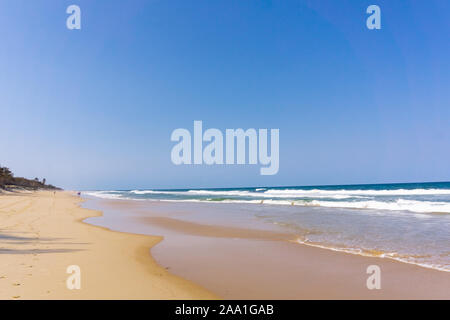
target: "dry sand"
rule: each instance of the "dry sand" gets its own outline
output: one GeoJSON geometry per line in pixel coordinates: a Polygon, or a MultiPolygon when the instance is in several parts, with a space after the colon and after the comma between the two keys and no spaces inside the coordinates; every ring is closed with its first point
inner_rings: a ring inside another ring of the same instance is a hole
{"type": "Polygon", "coordinates": [[[81,199],[67,192],[30,192],[30,193],[0,194],[0,299],[207,299],[218,298],[213,294],[193,283],[171,274],[165,269],[157,264],[149,254],[149,249],[163,238],[116,232],[81,222],[84,218],[101,215],[98,211],[79,208],[81,199]],[[81,269],[81,290],[69,290],[66,285],[66,280],[70,276],[66,271],[69,265],[78,265],[81,269]]]}

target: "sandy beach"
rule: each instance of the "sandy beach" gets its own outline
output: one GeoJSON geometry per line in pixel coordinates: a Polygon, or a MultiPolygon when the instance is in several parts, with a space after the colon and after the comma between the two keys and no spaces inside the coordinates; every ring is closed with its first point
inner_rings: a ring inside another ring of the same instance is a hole
{"type": "Polygon", "coordinates": [[[193,283],[171,274],[155,262],[149,254],[149,249],[161,241],[160,237],[144,236],[111,231],[81,222],[84,218],[101,215],[100,212],[79,208],[81,199],[67,192],[35,192],[31,193],[20,193],[0,194],[0,299],[214,299],[215,295],[193,283]],[[65,272],[69,265],[78,265],[81,269],[81,290],[69,290],[66,285],[66,280],[70,275],[65,272]]]}
{"type": "Polygon", "coordinates": [[[112,200],[97,201],[96,206],[105,212],[81,208],[82,199],[68,192],[32,192],[0,195],[0,299],[268,299],[449,299],[450,277],[448,273],[386,259],[366,257],[338,252],[292,243],[290,234],[255,229],[237,228],[224,225],[202,224],[190,221],[185,214],[164,212],[165,203],[112,200]],[[375,264],[381,267],[382,272],[382,290],[368,290],[366,286],[366,267],[375,264]],[[78,265],[81,269],[82,289],[70,291],[65,284],[69,275],[65,271],[69,265],[78,265]],[[115,221],[117,227],[107,226],[114,230],[127,229],[137,233],[154,234],[159,236],[141,235],[115,231],[81,221],[89,217],[89,223],[97,221],[115,221]],[[118,216],[109,215],[112,209],[117,210],[118,216]],[[134,230],[133,224],[142,228],[134,230]]]}

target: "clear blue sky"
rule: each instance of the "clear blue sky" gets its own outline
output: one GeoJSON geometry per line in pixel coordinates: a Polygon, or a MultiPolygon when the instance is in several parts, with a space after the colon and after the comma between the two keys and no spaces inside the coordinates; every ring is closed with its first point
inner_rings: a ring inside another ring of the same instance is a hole
{"type": "Polygon", "coordinates": [[[4,0],[0,2],[0,164],[9,166],[19,176],[47,178],[48,182],[70,189],[106,189],[212,187],[364,183],[450,180],[450,1],[311,0],[307,1],[222,0],[178,1],[4,0]],[[171,132],[180,127],[192,130],[193,120],[202,120],[205,128],[280,128],[280,171],[274,176],[259,176],[259,166],[174,166],[170,160],[171,132]],[[82,30],[72,32],[66,28],[66,7],[71,4],[80,5],[82,12],[82,30]],[[371,4],[380,5],[382,15],[382,29],[373,31],[366,29],[366,7],[371,4]]]}

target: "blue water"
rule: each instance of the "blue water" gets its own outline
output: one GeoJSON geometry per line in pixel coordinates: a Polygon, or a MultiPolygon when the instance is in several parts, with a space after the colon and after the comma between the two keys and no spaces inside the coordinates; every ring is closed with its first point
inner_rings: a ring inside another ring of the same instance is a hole
{"type": "Polygon", "coordinates": [[[87,194],[98,197],[116,199],[165,201],[204,204],[208,203],[209,212],[223,215],[224,207],[235,213],[252,215],[270,224],[274,224],[298,235],[298,242],[356,254],[379,256],[398,260],[444,271],[450,271],[450,182],[432,183],[381,184],[361,185],[232,188],[210,189],[92,191],[87,194]],[[214,210],[214,205],[220,206],[220,210],[214,210]]]}

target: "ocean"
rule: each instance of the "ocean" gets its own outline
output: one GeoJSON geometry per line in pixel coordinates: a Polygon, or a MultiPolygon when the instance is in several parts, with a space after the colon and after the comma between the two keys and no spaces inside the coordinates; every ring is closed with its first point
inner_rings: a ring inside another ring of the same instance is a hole
{"type": "MultiPolygon", "coordinates": [[[[223,220],[229,214],[255,217],[260,221],[270,225],[274,225],[298,236],[298,243],[354,254],[382,257],[419,265],[425,267],[450,272],[450,181],[437,183],[416,183],[316,186],[269,187],[203,189],[89,191],[84,194],[100,198],[145,201],[158,201],[184,203],[187,207],[189,202],[208,205],[208,215],[220,215],[223,220]]],[[[237,219],[241,223],[246,219],[237,219]]],[[[243,227],[252,228],[251,224],[243,227]]]]}

